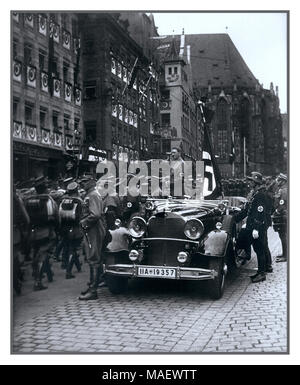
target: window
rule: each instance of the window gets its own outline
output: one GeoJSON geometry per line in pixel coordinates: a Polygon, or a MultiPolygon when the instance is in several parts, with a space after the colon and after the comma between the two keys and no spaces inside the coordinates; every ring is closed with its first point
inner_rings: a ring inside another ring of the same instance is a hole
{"type": "Polygon", "coordinates": [[[27,66],[28,65],[32,63],[32,45],[30,44],[25,44],[24,49],[24,62],[27,66]]]}
{"type": "Polygon", "coordinates": [[[58,123],[59,125],[59,113],[55,111],[53,111],[52,120],[52,124],[54,129],[58,129],[59,128],[58,123]]]}
{"type": "Polygon", "coordinates": [[[54,76],[58,77],[58,61],[57,57],[53,57],[52,62],[52,73],[54,73],[54,76]]]}
{"type": "Polygon", "coordinates": [[[92,82],[92,83],[85,85],[84,90],[84,98],[87,99],[91,99],[96,98],[96,82],[92,82]]]}
{"type": "Polygon", "coordinates": [[[18,119],[19,102],[19,101],[15,99],[13,101],[13,119],[16,120],[18,119]]]}
{"type": "Polygon", "coordinates": [[[165,126],[169,126],[170,124],[170,115],[169,113],[167,114],[161,114],[162,120],[162,125],[165,126]]]}
{"type": "Polygon", "coordinates": [[[39,67],[41,71],[45,70],[46,56],[46,52],[40,49],[39,52],[39,67]]]}
{"type": "Polygon", "coordinates": [[[165,99],[169,99],[170,97],[170,90],[163,90],[161,94],[162,98],[165,99]]]}
{"type": "Polygon", "coordinates": [[[177,69],[178,71],[177,67],[174,67],[174,74],[177,74],[177,69]]]}
{"type": "Polygon", "coordinates": [[[16,59],[18,55],[18,47],[19,43],[18,40],[14,39],[13,42],[13,59],[16,59]]]}
{"type": "Polygon", "coordinates": [[[168,74],[171,75],[172,73],[172,68],[170,66],[168,69],[168,74]]]}
{"type": "Polygon", "coordinates": [[[89,143],[95,142],[96,140],[96,122],[94,121],[88,121],[90,122],[85,122],[86,137],[86,141],[89,143]]]}
{"type": "Polygon", "coordinates": [[[226,101],[222,99],[218,104],[217,109],[217,120],[218,124],[217,139],[217,155],[219,155],[221,159],[226,159],[229,151],[228,150],[228,129],[227,131],[228,125],[228,106],[226,101]]]}
{"type": "Polygon", "coordinates": [[[64,82],[67,82],[68,81],[69,65],[70,67],[69,63],[65,62],[63,64],[63,78],[64,82]]]}
{"type": "Polygon", "coordinates": [[[50,20],[54,22],[57,22],[57,14],[55,13],[50,13],[50,20]]]}
{"type": "Polygon", "coordinates": [[[162,153],[166,153],[171,151],[171,140],[169,139],[163,139],[162,142],[162,153]]]}
{"type": "Polygon", "coordinates": [[[70,121],[70,116],[68,115],[64,115],[64,130],[69,130],[70,128],[70,123],[69,125],[70,121]]]}
{"type": "Polygon", "coordinates": [[[34,108],[32,104],[26,103],[25,106],[25,123],[32,124],[33,120],[33,108],[34,108]]]}
{"type": "Polygon", "coordinates": [[[75,118],[74,123],[74,130],[75,134],[79,134],[80,130],[79,132],[79,124],[80,120],[77,118],[75,118]]]}
{"type": "Polygon", "coordinates": [[[94,38],[88,38],[84,41],[83,48],[83,53],[86,54],[94,54],[94,38]]]}
{"type": "Polygon", "coordinates": [[[40,108],[40,127],[42,128],[46,128],[47,126],[47,110],[44,108],[40,108]]]}
{"type": "Polygon", "coordinates": [[[68,25],[68,19],[69,17],[67,13],[62,13],[61,16],[62,20],[62,24],[63,28],[67,29],[68,25]]]}
{"type": "Polygon", "coordinates": [[[74,37],[77,37],[78,35],[78,24],[76,19],[72,19],[72,33],[74,37]]]}

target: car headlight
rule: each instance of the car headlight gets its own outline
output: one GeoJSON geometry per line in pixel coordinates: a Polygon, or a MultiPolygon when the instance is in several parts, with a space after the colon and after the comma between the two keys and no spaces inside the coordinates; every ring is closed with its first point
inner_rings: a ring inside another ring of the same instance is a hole
{"type": "Polygon", "coordinates": [[[139,256],[139,252],[136,250],[131,250],[129,253],[129,259],[133,262],[135,262],[138,258],[139,256]]]}
{"type": "Polygon", "coordinates": [[[130,222],[128,228],[129,233],[135,238],[139,238],[143,236],[146,231],[147,226],[146,222],[143,218],[139,217],[133,217],[130,222]]]}
{"type": "Polygon", "coordinates": [[[184,233],[186,236],[188,238],[192,240],[196,240],[200,238],[204,231],[204,226],[202,222],[198,219],[190,219],[192,220],[188,220],[184,228],[184,233]]]}
{"type": "Polygon", "coordinates": [[[147,210],[152,211],[155,209],[155,205],[154,202],[150,201],[148,201],[147,203],[146,201],[145,208],[147,210]]]}
{"type": "Polygon", "coordinates": [[[177,258],[178,262],[180,263],[184,263],[188,260],[189,256],[189,253],[182,251],[178,253],[177,258]]]}
{"type": "Polygon", "coordinates": [[[131,202],[127,202],[127,208],[131,208],[132,207],[132,203],[131,202]]]}

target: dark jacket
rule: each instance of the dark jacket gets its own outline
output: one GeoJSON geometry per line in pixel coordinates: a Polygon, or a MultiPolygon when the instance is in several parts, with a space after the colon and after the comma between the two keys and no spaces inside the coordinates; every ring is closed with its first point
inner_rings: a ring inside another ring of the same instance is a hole
{"type": "Polygon", "coordinates": [[[237,214],[236,214],[235,218],[236,222],[240,222],[242,220],[247,217],[246,224],[246,228],[251,231],[255,229],[255,230],[260,231],[266,231],[270,224],[270,205],[264,188],[260,188],[256,191],[255,191],[243,210],[237,214]]]}

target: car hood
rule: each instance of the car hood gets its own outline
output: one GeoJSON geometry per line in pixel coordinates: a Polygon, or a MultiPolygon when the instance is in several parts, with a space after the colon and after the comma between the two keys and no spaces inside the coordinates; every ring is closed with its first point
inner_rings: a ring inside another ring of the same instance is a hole
{"type": "Polygon", "coordinates": [[[175,213],[180,216],[185,217],[187,220],[190,217],[200,217],[205,216],[210,213],[216,208],[218,207],[218,201],[212,201],[180,199],[161,199],[159,200],[152,200],[156,208],[154,214],[159,216],[163,213],[175,213]]]}

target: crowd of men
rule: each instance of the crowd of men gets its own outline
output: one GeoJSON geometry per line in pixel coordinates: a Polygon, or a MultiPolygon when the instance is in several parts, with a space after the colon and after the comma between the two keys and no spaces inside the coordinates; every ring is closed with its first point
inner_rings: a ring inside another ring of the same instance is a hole
{"type": "MultiPolygon", "coordinates": [[[[105,283],[102,268],[103,255],[110,240],[110,230],[116,229],[116,219],[121,218],[124,222],[128,221],[132,213],[139,211],[140,200],[126,195],[122,200],[117,194],[109,195],[99,191],[96,187],[96,181],[91,175],[84,175],[77,179],[70,177],[63,180],[50,182],[46,177],[41,176],[32,180],[25,187],[21,185],[14,185],[13,198],[13,282],[15,291],[20,294],[22,277],[20,273],[21,254],[28,261],[32,262],[33,289],[37,291],[47,289],[42,280],[47,277],[48,283],[53,281],[53,273],[51,267],[51,258],[61,262],[61,267],[66,270],[65,279],[75,278],[73,273],[74,265],[79,273],[82,265],[81,254],[89,266],[89,281],[87,289],[81,292],[79,300],[91,300],[97,298],[97,288],[105,283]]],[[[243,263],[251,258],[251,244],[257,256],[258,262],[258,272],[251,278],[253,282],[259,282],[266,279],[266,273],[272,272],[272,262],[267,239],[267,228],[272,225],[279,234],[282,244],[283,255],[277,258],[278,263],[287,260],[287,175],[281,174],[274,178],[264,178],[259,172],[253,172],[251,176],[247,178],[247,183],[251,183],[251,191],[245,189],[235,195],[244,196],[248,193],[246,205],[235,218],[237,222],[247,218],[246,225],[241,231],[237,241],[238,248],[244,250],[243,257],[243,263]]]]}
{"type": "Polygon", "coordinates": [[[278,232],[282,245],[282,255],[276,258],[276,262],[285,262],[287,259],[287,219],[288,205],[287,176],[281,173],[275,178],[263,178],[262,174],[258,172],[252,172],[251,176],[246,177],[250,181],[251,189],[247,197],[247,202],[244,207],[235,217],[236,223],[246,218],[246,223],[244,228],[240,232],[237,241],[237,248],[245,251],[244,262],[251,259],[251,245],[256,253],[258,269],[256,274],[251,277],[252,282],[255,283],[266,280],[266,274],[273,272],[271,255],[268,244],[267,230],[273,224],[274,230],[278,232]]]}

